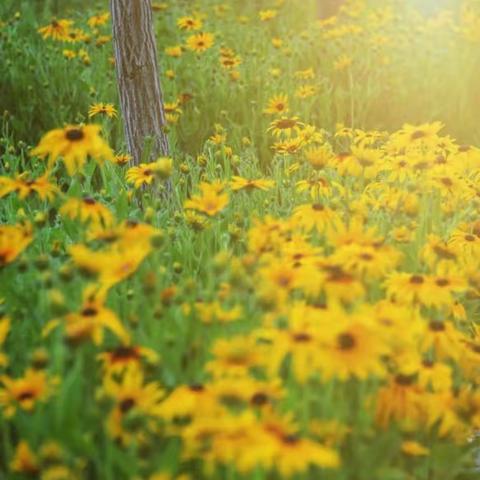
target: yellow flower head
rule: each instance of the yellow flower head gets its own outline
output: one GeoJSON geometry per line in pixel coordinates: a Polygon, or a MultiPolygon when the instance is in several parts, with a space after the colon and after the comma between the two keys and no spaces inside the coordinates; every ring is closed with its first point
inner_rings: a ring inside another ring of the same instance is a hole
{"type": "Polygon", "coordinates": [[[101,127],[97,125],[70,125],[64,128],[53,130],[44,135],[37,146],[32,150],[31,155],[38,156],[42,158],[49,157],[49,165],[53,166],[57,159],[62,158],[67,169],[68,174],[71,175],[82,169],[89,155],[98,162],[102,162],[105,159],[113,161],[114,156],[113,152],[105,141],[100,135],[101,127]]]}

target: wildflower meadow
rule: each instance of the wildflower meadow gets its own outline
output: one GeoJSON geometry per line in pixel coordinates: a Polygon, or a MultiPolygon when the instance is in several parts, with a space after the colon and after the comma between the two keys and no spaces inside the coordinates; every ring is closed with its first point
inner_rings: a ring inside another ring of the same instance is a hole
{"type": "MultiPolygon", "coordinates": [[[[124,83],[135,90],[146,67],[133,52],[131,63],[120,64],[114,5],[128,5],[124,0],[1,0],[0,9],[0,479],[99,480],[476,480],[480,475],[480,0],[329,0],[130,0],[146,9],[157,51],[143,44],[142,53],[153,53],[152,71],[159,76],[158,104],[143,95],[145,115],[131,118],[124,83]],[[138,151],[129,130],[153,119],[163,143],[147,136],[138,151]],[[146,115],[153,102],[162,116],[146,115]],[[132,67],[133,74],[121,77],[119,68],[132,67]]],[[[133,15],[126,21],[133,28],[140,19],[133,15]]]]}

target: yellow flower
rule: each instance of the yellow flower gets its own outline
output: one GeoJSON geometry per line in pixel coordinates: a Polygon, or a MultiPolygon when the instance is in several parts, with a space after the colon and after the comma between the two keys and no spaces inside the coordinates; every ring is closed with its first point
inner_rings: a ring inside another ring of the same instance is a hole
{"type": "Polygon", "coordinates": [[[56,129],[49,132],[43,136],[38,145],[31,151],[31,155],[38,156],[42,158],[49,157],[49,165],[51,166],[56,162],[59,157],[63,158],[68,174],[72,175],[79,170],[82,170],[88,156],[99,162],[103,161],[104,159],[113,160],[114,156],[112,151],[106,142],[101,138],[100,133],[101,127],[97,125],[83,125],[71,126],[71,125],[61,129],[56,129]]]}
{"type": "Polygon", "coordinates": [[[242,310],[240,306],[235,306],[229,310],[225,309],[217,302],[207,303],[197,302],[195,308],[199,315],[202,322],[206,324],[209,324],[217,322],[220,323],[229,323],[238,320],[242,314],[242,310]]]}
{"type": "Polygon", "coordinates": [[[132,156],[129,154],[125,154],[121,153],[114,156],[113,163],[118,164],[116,165],[122,166],[127,165],[132,160],[132,156]]]}
{"type": "Polygon", "coordinates": [[[151,365],[156,365],[159,361],[159,356],[154,350],[140,346],[122,345],[101,353],[96,357],[103,362],[104,370],[109,373],[119,373],[132,365],[140,367],[142,358],[143,358],[151,365]]]}
{"type": "Polygon", "coordinates": [[[16,472],[34,476],[38,475],[40,472],[39,458],[33,452],[29,446],[28,443],[22,440],[18,444],[15,451],[15,454],[10,464],[10,469],[14,472],[16,472]]]}
{"type": "Polygon", "coordinates": [[[112,103],[97,103],[90,106],[88,115],[90,119],[91,118],[97,115],[102,114],[110,118],[115,118],[117,115],[117,111],[112,103]]]}
{"type": "Polygon", "coordinates": [[[267,107],[264,109],[264,113],[272,115],[273,114],[277,114],[286,113],[289,111],[288,98],[287,94],[279,94],[269,99],[267,107]]]}
{"type": "Polygon", "coordinates": [[[238,176],[233,176],[230,185],[233,191],[238,191],[243,189],[247,191],[251,191],[255,189],[258,189],[266,191],[270,189],[274,186],[274,181],[269,179],[248,179],[238,176]]]}
{"type": "Polygon", "coordinates": [[[82,270],[91,275],[96,275],[99,283],[103,289],[108,290],[112,286],[128,277],[136,271],[139,266],[150,252],[151,246],[141,242],[133,242],[134,234],[131,242],[126,241],[125,244],[119,242],[112,245],[109,249],[102,251],[94,251],[89,249],[83,245],[74,245],[69,248],[69,252],[72,257],[75,264],[82,270]]]}
{"type": "Polygon", "coordinates": [[[105,25],[108,21],[110,17],[110,16],[109,12],[105,12],[91,17],[87,20],[87,24],[92,28],[105,25]]]}
{"type": "Polygon", "coordinates": [[[328,144],[324,144],[324,145],[317,147],[310,148],[304,152],[305,156],[307,160],[313,168],[318,169],[322,169],[329,165],[332,160],[334,156],[331,146],[328,144]]]}
{"type": "Polygon", "coordinates": [[[85,197],[81,199],[77,198],[71,198],[60,208],[59,213],[71,219],[78,219],[82,222],[86,223],[90,222],[102,225],[106,227],[113,224],[114,217],[108,208],[95,200],[91,197],[85,197]]]}
{"type": "Polygon", "coordinates": [[[335,227],[341,222],[338,213],[320,203],[314,203],[312,204],[306,204],[296,207],[294,214],[292,218],[301,228],[305,228],[308,232],[314,229],[321,233],[333,227],[335,227]]]}
{"type": "Polygon", "coordinates": [[[293,132],[298,134],[301,130],[304,125],[303,123],[299,121],[298,117],[290,117],[292,118],[284,117],[281,118],[273,121],[270,125],[267,131],[272,133],[276,137],[280,137],[284,136],[288,139],[291,137],[293,132]]]}
{"type": "MultiPolygon", "coordinates": [[[[160,401],[165,394],[158,382],[145,383],[143,371],[134,364],[126,368],[120,377],[112,375],[107,375],[104,377],[103,384],[99,392],[99,397],[114,400],[114,406],[106,422],[107,430],[111,436],[122,443],[127,444],[134,438],[138,439],[136,428],[131,430],[123,421],[128,417],[155,417],[159,416],[160,401]]],[[[146,426],[142,430],[150,428],[148,422],[146,426]]]]}
{"type": "Polygon", "coordinates": [[[14,261],[18,256],[33,240],[32,229],[31,224],[20,224],[16,225],[0,225],[0,268],[14,261]]]}
{"type": "Polygon", "coordinates": [[[303,85],[296,90],[295,95],[298,98],[304,99],[313,96],[316,92],[316,87],[312,85],[303,85]]]}
{"type": "Polygon", "coordinates": [[[182,47],[180,46],[173,46],[171,47],[166,47],[165,50],[165,54],[168,56],[172,57],[177,58],[181,57],[182,53],[182,47]]]}
{"type": "Polygon", "coordinates": [[[185,16],[186,17],[182,17],[177,20],[177,25],[181,30],[192,31],[198,30],[202,28],[203,24],[203,23],[201,19],[195,17],[185,16]]]}
{"type": "Polygon", "coordinates": [[[70,60],[76,58],[77,54],[75,51],[68,49],[64,49],[62,52],[62,53],[65,58],[70,60]]]}
{"type": "Polygon", "coordinates": [[[315,74],[313,68],[308,68],[308,69],[297,71],[294,74],[295,78],[302,80],[308,80],[313,79],[315,78],[315,74]]]}
{"type": "Polygon", "coordinates": [[[317,356],[318,366],[327,380],[334,377],[344,381],[353,377],[364,379],[371,375],[380,376],[384,374],[385,370],[382,359],[390,350],[381,338],[376,335],[375,328],[365,319],[354,315],[350,318],[346,316],[337,318],[337,323],[332,322],[326,325],[320,339],[321,346],[317,356]]]}
{"type": "Polygon", "coordinates": [[[259,17],[261,21],[268,21],[274,19],[278,14],[277,10],[273,9],[270,9],[266,10],[261,10],[259,13],[259,17]]]}
{"type": "Polygon", "coordinates": [[[193,35],[187,38],[187,48],[195,52],[200,53],[204,52],[213,46],[214,42],[214,34],[204,32],[193,35]]]}
{"type": "Polygon", "coordinates": [[[13,416],[18,408],[29,412],[33,410],[37,402],[41,402],[45,401],[52,395],[54,388],[60,380],[56,377],[49,378],[45,372],[41,370],[27,369],[22,377],[16,379],[5,375],[0,378],[0,382],[3,386],[0,389],[0,404],[3,408],[4,414],[7,418],[13,416]]]}
{"type": "Polygon", "coordinates": [[[171,174],[173,166],[173,159],[166,157],[161,157],[154,162],[148,163],[143,163],[138,166],[130,168],[126,173],[126,179],[128,183],[133,183],[135,188],[139,188],[145,185],[150,185],[156,178],[167,179],[171,174]]]}
{"type": "Polygon", "coordinates": [[[184,208],[188,210],[189,209],[204,213],[209,216],[215,216],[227,206],[228,202],[228,194],[220,191],[216,184],[203,183],[200,185],[201,195],[195,195],[184,202],[184,208]]]}
{"type": "Polygon", "coordinates": [[[247,375],[252,368],[264,366],[267,361],[261,346],[257,344],[256,339],[252,336],[236,336],[228,339],[219,338],[215,342],[211,350],[214,357],[215,358],[206,365],[206,370],[210,372],[216,377],[230,376],[235,377],[241,377],[247,375]]]}
{"type": "Polygon", "coordinates": [[[49,176],[49,172],[47,172],[42,176],[32,180],[28,179],[28,173],[25,172],[14,179],[10,179],[9,177],[0,177],[0,198],[12,192],[16,192],[20,199],[24,199],[33,193],[35,193],[43,200],[52,201],[59,190],[57,186],[49,182],[48,178],[49,176]]]}
{"type": "Polygon", "coordinates": [[[58,41],[70,41],[70,29],[74,22],[71,20],[61,19],[63,20],[52,20],[51,23],[45,26],[38,29],[38,31],[44,39],[51,38],[58,41]]]}
{"type": "Polygon", "coordinates": [[[43,331],[43,336],[48,336],[50,332],[63,324],[66,340],[73,345],[86,341],[91,341],[96,345],[100,345],[103,341],[104,329],[108,329],[125,344],[130,343],[130,336],[114,312],[103,305],[103,295],[96,297],[90,294],[90,290],[88,288],[84,295],[85,299],[81,309],[77,312],[67,314],[61,319],[55,319],[48,322],[43,331]]]}

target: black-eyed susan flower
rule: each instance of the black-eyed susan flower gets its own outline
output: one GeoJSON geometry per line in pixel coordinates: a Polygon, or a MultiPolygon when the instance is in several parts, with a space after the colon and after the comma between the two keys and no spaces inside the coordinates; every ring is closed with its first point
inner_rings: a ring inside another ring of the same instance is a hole
{"type": "Polygon", "coordinates": [[[63,204],[59,211],[60,214],[73,220],[77,219],[84,223],[93,222],[91,223],[102,225],[107,227],[113,224],[114,219],[113,215],[108,208],[91,197],[86,196],[82,198],[70,198],[63,204]]]}
{"type": "Polygon", "coordinates": [[[273,121],[268,128],[267,131],[272,133],[273,136],[278,137],[286,137],[287,139],[291,137],[293,133],[299,133],[304,125],[303,123],[299,121],[299,118],[295,116],[290,118],[288,117],[282,117],[273,121]]]}
{"type": "Polygon", "coordinates": [[[183,52],[182,47],[183,46],[177,45],[176,46],[166,47],[165,50],[165,54],[170,57],[177,58],[181,57],[183,52]]]}
{"type": "Polygon", "coordinates": [[[331,146],[328,144],[321,145],[323,146],[309,148],[309,149],[304,151],[305,158],[312,167],[316,169],[322,169],[328,166],[332,160],[334,156],[331,146]]]}
{"type": "Polygon", "coordinates": [[[203,24],[202,20],[200,18],[196,17],[188,16],[183,16],[185,17],[180,17],[177,21],[177,25],[181,30],[192,31],[199,30],[202,28],[203,24]]]}
{"type": "Polygon", "coordinates": [[[248,374],[251,369],[260,367],[266,364],[267,359],[265,358],[262,345],[259,345],[253,335],[237,336],[230,339],[217,339],[211,350],[213,355],[214,359],[207,364],[206,369],[216,377],[229,376],[244,376],[248,374]]]}
{"type": "Polygon", "coordinates": [[[105,103],[101,102],[93,104],[89,108],[88,117],[91,118],[98,115],[103,115],[109,118],[115,118],[117,115],[117,111],[115,107],[112,103],[105,103]]]}
{"type": "Polygon", "coordinates": [[[233,191],[237,191],[242,190],[251,191],[256,189],[266,191],[270,189],[274,186],[274,181],[269,179],[248,179],[238,176],[233,176],[230,185],[233,191]]]}
{"type": "Polygon", "coordinates": [[[264,22],[267,21],[271,20],[277,17],[278,13],[278,11],[274,9],[265,9],[267,10],[262,10],[259,12],[259,16],[260,20],[264,22]]]}
{"type": "Polygon", "coordinates": [[[165,102],[164,104],[164,108],[166,116],[167,121],[172,124],[178,123],[177,122],[179,118],[182,113],[182,109],[180,108],[180,104],[179,100],[177,100],[173,102],[165,102]]]}
{"type": "Polygon", "coordinates": [[[129,154],[124,153],[120,153],[114,156],[113,163],[114,163],[120,166],[124,166],[130,163],[131,162],[133,157],[129,154]]]}
{"type": "Polygon", "coordinates": [[[117,283],[132,275],[150,252],[152,245],[142,242],[135,243],[128,245],[128,242],[119,242],[113,244],[110,248],[102,251],[94,251],[85,246],[80,244],[71,246],[69,252],[75,264],[84,272],[96,278],[103,290],[107,290],[117,283]]]}
{"type": "Polygon", "coordinates": [[[148,163],[143,163],[138,166],[130,168],[126,173],[126,179],[128,183],[133,183],[135,188],[139,188],[146,185],[150,185],[156,179],[167,179],[171,174],[173,166],[173,159],[166,157],[161,157],[154,162],[148,163]]]}
{"type": "Polygon", "coordinates": [[[63,318],[50,321],[45,327],[43,331],[44,336],[49,335],[51,331],[63,325],[66,340],[70,343],[74,345],[87,341],[90,341],[97,345],[101,345],[103,341],[105,329],[109,330],[125,344],[129,344],[130,340],[130,335],[120,321],[115,313],[103,304],[104,300],[103,295],[97,296],[91,295],[88,290],[84,293],[85,299],[80,311],[66,314],[63,318]]]}
{"type": "Polygon", "coordinates": [[[302,99],[305,99],[314,96],[317,91],[317,90],[316,86],[312,85],[303,85],[299,87],[298,88],[295,93],[295,97],[302,99]]]}
{"type": "Polygon", "coordinates": [[[324,232],[329,229],[337,226],[341,222],[339,214],[334,210],[318,202],[317,203],[301,205],[296,208],[292,218],[300,227],[304,228],[308,231],[315,229],[319,232],[324,232]]]}
{"type": "Polygon", "coordinates": [[[335,469],[340,467],[340,458],[337,452],[333,449],[312,440],[302,437],[282,422],[274,419],[267,419],[263,425],[264,430],[272,437],[275,447],[275,468],[282,476],[287,477],[306,471],[310,466],[314,465],[321,468],[335,469]]]}
{"type": "Polygon", "coordinates": [[[0,378],[1,387],[0,388],[0,405],[6,418],[14,415],[17,409],[21,409],[30,412],[34,409],[37,403],[46,401],[53,393],[59,382],[58,377],[51,377],[47,376],[46,372],[32,369],[27,369],[22,377],[14,378],[4,375],[0,378]]]}
{"type": "Polygon", "coordinates": [[[209,227],[209,223],[208,218],[192,210],[185,210],[185,220],[188,225],[194,230],[198,232],[202,231],[209,227]]]}
{"type": "Polygon", "coordinates": [[[52,166],[59,158],[63,159],[69,175],[73,175],[76,172],[82,169],[89,155],[98,162],[105,160],[113,160],[114,156],[112,151],[106,142],[100,135],[101,127],[97,125],[77,125],[53,130],[44,135],[37,146],[31,151],[31,155],[43,158],[49,157],[49,165],[52,166]]]}
{"type": "Polygon", "coordinates": [[[187,48],[197,53],[202,53],[206,51],[212,47],[214,43],[214,35],[210,33],[206,32],[195,34],[187,38],[186,44],[187,48]]]}
{"type": "Polygon", "coordinates": [[[49,172],[47,172],[43,175],[34,179],[29,179],[30,173],[26,172],[13,179],[8,177],[0,177],[0,198],[12,192],[16,192],[21,200],[23,200],[35,192],[41,200],[45,200],[52,201],[58,193],[59,191],[58,187],[49,181],[49,172]]]}
{"type": "Polygon", "coordinates": [[[413,429],[419,427],[426,422],[426,401],[425,390],[419,386],[414,375],[400,373],[390,376],[387,384],[377,392],[376,401],[376,421],[380,428],[385,429],[393,422],[398,422],[404,428],[413,429]]]}
{"type": "Polygon", "coordinates": [[[321,345],[318,354],[319,367],[323,376],[327,379],[334,377],[344,381],[352,377],[364,379],[371,375],[376,376],[382,376],[385,372],[385,367],[383,363],[383,357],[389,352],[389,348],[382,338],[377,336],[373,327],[366,318],[354,315],[350,318],[344,317],[337,323],[332,323],[326,327],[319,341],[321,345]]]}
{"type": "Polygon", "coordinates": [[[209,417],[218,415],[223,410],[218,402],[213,388],[208,384],[193,383],[189,385],[178,385],[162,402],[158,409],[158,413],[161,418],[168,420],[179,418],[209,417]]]}
{"type": "Polygon", "coordinates": [[[10,470],[17,473],[24,474],[32,476],[36,476],[41,472],[40,462],[38,457],[32,450],[27,442],[22,440],[17,444],[14,455],[10,463],[10,470]]]}
{"type": "Polygon", "coordinates": [[[70,35],[72,26],[74,22],[71,20],[65,19],[55,20],[55,19],[51,21],[51,23],[38,29],[38,31],[44,39],[52,38],[53,40],[62,41],[70,41],[71,39],[70,35]]]}
{"type": "Polygon", "coordinates": [[[143,429],[149,430],[148,424],[138,431],[138,427],[129,426],[126,422],[127,417],[137,416],[146,418],[157,417],[159,413],[159,404],[165,393],[158,382],[145,383],[143,370],[136,365],[132,364],[126,368],[120,377],[112,375],[105,375],[102,386],[99,390],[98,394],[100,398],[110,399],[114,402],[114,406],[106,422],[106,426],[109,433],[113,438],[125,444],[138,437],[143,429]]]}
{"type": "Polygon", "coordinates": [[[108,21],[110,17],[110,13],[108,12],[103,12],[96,15],[90,17],[87,21],[88,26],[92,28],[94,28],[105,25],[108,21]]]}
{"type": "Polygon", "coordinates": [[[22,251],[24,251],[33,240],[32,227],[28,222],[24,224],[12,225],[0,225],[0,268],[14,261],[22,251]]]}
{"type": "Polygon", "coordinates": [[[221,212],[228,204],[228,193],[222,193],[223,186],[219,186],[214,184],[204,183],[200,184],[201,195],[194,195],[188,200],[184,201],[184,208],[187,210],[194,210],[205,214],[209,216],[214,216],[221,212]]]}
{"type": "Polygon", "coordinates": [[[98,358],[102,363],[104,370],[109,373],[118,373],[131,366],[141,367],[142,360],[145,360],[148,364],[153,365],[159,363],[159,355],[152,349],[140,346],[130,345],[121,345],[117,347],[98,354],[98,358]]]}
{"type": "Polygon", "coordinates": [[[289,109],[289,102],[287,94],[279,94],[270,98],[265,109],[264,108],[264,113],[271,115],[278,114],[283,114],[288,113],[289,109]]]}

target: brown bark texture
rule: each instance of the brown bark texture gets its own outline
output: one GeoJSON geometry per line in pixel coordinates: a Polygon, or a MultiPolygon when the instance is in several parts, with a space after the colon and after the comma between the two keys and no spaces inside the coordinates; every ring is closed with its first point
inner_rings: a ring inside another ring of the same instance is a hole
{"type": "Polygon", "coordinates": [[[317,0],[317,10],[319,19],[324,19],[328,18],[337,14],[341,6],[344,2],[344,0],[317,0]]]}
{"type": "Polygon", "coordinates": [[[110,0],[110,4],[113,29],[113,40],[117,81],[119,93],[121,110],[123,118],[128,149],[133,158],[132,162],[137,165],[142,161],[147,162],[155,159],[159,156],[168,155],[168,141],[164,128],[166,124],[162,93],[158,71],[157,50],[152,15],[151,0],[110,0]]]}

